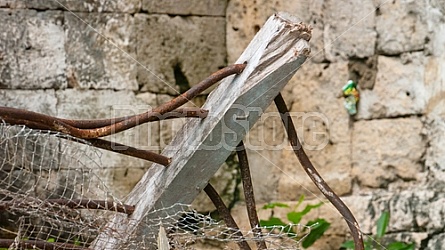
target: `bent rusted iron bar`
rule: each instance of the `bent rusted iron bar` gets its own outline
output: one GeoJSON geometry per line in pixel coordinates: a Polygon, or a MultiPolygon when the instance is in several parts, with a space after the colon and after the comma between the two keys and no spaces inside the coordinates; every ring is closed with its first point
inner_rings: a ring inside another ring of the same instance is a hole
{"type": "Polygon", "coordinates": [[[362,235],[358,223],[350,210],[328,185],[317,171],[306,154],[298,138],[297,133],[284,100],[281,94],[279,94],[274,100],[276,106],[280,114],[280,116],[288,136],[288,138],[296,156],[307,174],[322,193],[335,207],[343,217],[347,223],[353,237],[356,250],[364,250],[364,245],[362,235]]]}
{"type": "MultiPolygon", "coordinates": [[[[6,122],[12,125],[25,125],[31,128],[38,129],[45,129],[60,132],[64,132],[56,129],[58,128],[54,126],[55,121],[65,125],[70,127],[80,129],[93,129],[112,125],[118,122],[122,122],[133,117],[140,116],[141,114],[132,116],[107,119],[89,120],[75,120],[59,118],[26,110],[7,107],[0,107],[0,119],[2,119],[6,122]]],[[[179,108],[161,115],[161,114],[151,111],[145,112],[150,122],[168,119],[187,117],[205,118],[208,114],[208,110],[190,107],[191,108],[179,108]]],[[[142,120],[140,124],[145,123],[142,120]]]]}
{"type": "MultiPolygon", "coordinates": [[[[88,140],[78,140],[77,142],[85,144],[89,142],[92,146],[106,150],[130,156],[160,164],[164,166],[168,166],[172,160],[170,158],[154,152],[146,150],[139,149],[129,146],[115,142],[110,141],[102,139],[90,139],[88,140]]],[[[36,129],[47,130],[53,130],[50,126],[40,123],[32,121],[21,119],[9,118],[4,121],[13,125],[24,125],[30,128],[36,129]]],[[[65,139],[71,139],[60,135],[55,136],[65,139]]]]}
{"type": "MultiPolygon", "coordinates": [[[[86,209],[105,210],[123,213],[130,215],[134,212],[135,207],[130,205],[121,204],[111,201],[101,200],[79,199],[67,200],[69,199],[48,199],[41,202],[44,206],[56,204],[57,205],[66,206],[73,209],[86,209]]],[[[25,199],[23,202],[17,200],[0,202],[0,211],[3,211],[13,207],[27,206],[28,204],[25,199]]]]}
{"type": "Polygon", "coordinates": [[[65,243],[49,242],[41,240],[20,240],[18,241],[14,239],[0,239],[0,247],[3,248],[8,248],[12,245],[18,245],[19,249],[36,249],[53,250],[57,249],[72,250],[88,250],[89,248],[74,245],[74,244],[65,243]]]}
{"type": "MultiPolygon", "coordinates": [[[[247,65],[243,64],[236,64],[224,68],[214,73],[176,98],[153,109],[152,111],[129,117],[116,123],[106,126],[88,129],[84,129],[73,126],[60,119],[55,119],[50,116],[40,116],[34,117],[39,113],[28,113],[28,119],[35,122],[51,127],[52,130],[64,133],[82,139],[93,139],[121,132],[123,131],[145,123],[157,120],[159,116],[162,116],[168,112],[172,111],[186,103],[203,91],[228,76],[241,73],[247,65]]],[[[16,117],[0,110],[1,115],[0,118],[2,118],[6,121],[11,118],[16,117]]]]}
{"type": "MultiPolygon", "coordinates": [[[[208,110],[203,109],[194,107],[185,107],[183,108],[179,108],[161,115],[152,111],[145,112],[148,114],[148,117],[154,117],[150,122],[163,120],[170,119],[188,117],[202,118],[206,118],[208,114],[208,110]]],[[[121,122],[138,115],[133,116],[121,117],[108,119],[90,120],[75,120],[65,119],[59,118],[59,120],[67,124],[77,128],[84,129],[91,129],[98,128],[106,126],[109,126],[118,122],[121,122]]]]}
{"type": "Polygon", "coordinates": [[[85,141],[92,143],[93,146],[110,151],[126,155],[153,162],[160,164],[164,166],[168,166],[171,162],[171,158],[155,153],[151,151],[139,149],[129,146],[115,142],[110,141],[102,139],[89,139],[85,141]]]}
{"type": "Polygon", "coordinates": [[[256,209],[256,205],[251,177],[249,165],[248,160],[247,153],[245,149],[243,141],[240,141],[236,149],[236,152],[239,160],[241,177],[242,180],[245,197],[246,206],[249,220],[252,231],[257,238],[258,236],[258,240],[256,242],[258,249],[267,249],[265,242],[262,238],[262,234],[256,209]]]}
{"type": "MultiPolygon", "coordinates": [[[[30,111],[20,109],[5,107],[0,107],[0,118],[12,125],[24,125],[30,128],[55,131],[52,125],[56,120],[69,125],[67,126],[77,126],[77,128],[95,128],[96,126],[100,126],[112,124],[116,121],[123,121],[129,117],[122,117],[109,119],[89,120],[71,120],[54,117],[30,111]]],[[[90,139],[89,141],[93,146],[107,150],[154,162],[166,166],[170,165],[171,159],[161,155],[147,150],[143,150],[128,146],[118,143],[100,139],[90,139]]],[[[208,114],[208,111],[200,108],[192,108],[179,108],[161,115],[149,111],[149,117],[153,117],[152,121],[186,117],[206,118],[208,114]]]]}
{"type": "Polygon", "coordinates": [[[241,239],[245,238],[244,237],[235,221],[230,213],[230,212],[217,192],[209,182],[204,189],[204,190],[215,206],[222,217],[227,226],[228,227],[234,231],[233,233],[240,239],[237,243],[240,249],[245,250],[251,250],[251,249],[247,242],[241,239]]]}
{"type": "MultiPolygon", "coordinates": [[[[160,105],[152,110],[152,112],[161,115],[180,107],[211,86],[228,76],[241,73],[247,65],[244,64],[236,64],[224,68],[214,73],[182,94],[168,102],[160,105]]],[[[96,138],[106,136],[111,134],[118,133],[143,123],[152,121],[157,118],[144,113],[112,125],[90,130],[82,130],[68,131],[68,133],[76,137],[87,139],[96,138]]]]}

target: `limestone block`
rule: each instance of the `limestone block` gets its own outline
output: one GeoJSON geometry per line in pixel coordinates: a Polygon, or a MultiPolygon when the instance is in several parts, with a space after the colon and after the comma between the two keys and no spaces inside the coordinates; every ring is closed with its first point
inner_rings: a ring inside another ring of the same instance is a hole
{"type": "MultiPolygon", "coordinates": [[[[1,175],[0,179],[6,178],[4,174],[8,173],[12,177],[5,179],[7,183],[2,183],[3,186],[11,186],[17,189],[26,190],[28,185],[31,189],[39,181],[34,172],[25,171],[21,171],[21,168],[31,169],[38,171],[53,169],[58,169],[60,166],[60,154],[59,150],[60,144],[56,138],[44,133],[40,136],[32,133],[28,134],[24,133],[20,127],[6,129],[1,132],[2,137],[0,144],[0,158],[1,175]]],[[[57,101],[54,90],[0,90],[0,106],[19,108],[51,115],[55,115],[57,101]]]]}
{"type": "MultiPolygon", "coordinates": [[[[413,188],[396,193],[390,193],[383,191],[374,191],[372,194],[363,196],[357,195],[342,198],[354,215],[360,226],[360,228],[364,234],[376,234],[376,222],[384,210],[390,212],[390,221],[388,225],[387,232],[387,237],[408,242],[416,242],[416,246],[420,246],[420,243],[427,238],[425,230],[434,231],[439,231],[443,230],[443,223],[444,199],[442,189],[432,189],[418,188],[414,189],[413,188]]],[[[344,220],[334,209],[329,203],[321,206],[317,215],[332,223],[330,228],[327,233],[331,238],[330,234],[338,235],[344,234],[348,235],[348,229],[344,220]]],[[[317,201],[311,201],[312,204],[317,201]]]]}
{"type": "Polygon", "coordinates": [[[445,90],[445,86],[443,83],[445,80],[445,65],[443,62],[445,61],[445,57],[440,57],[433,56],[429,57],[425,57],[425,61],[424,66],[425,67],[424,78],[425,87],[427,91],[427,105],[426,112],[430,117],[438,115],[439,117],[445,115],[445,109],[443,105],[444,94],[445,90]]]}
{"type": "MultiPolygon", "coordinates": [[[[126,116],[138,114],[150,109],[156,104],[156,95],[147,93],[136,96],[130,91],[113,91],[111,90],[93,91],[66,90],[57,92],[57,97],[58,101],[57,108],[59,117],[78,119],[95,119],[126,116]]],[[[145,171],[145,169],[152,164],[147,161],[103,150],[97,149],[99,157],[99,163],[101,168],[96,172],[100,179],[110,188],[110,192],[119,197],[123,197],[132,189],[134,184],[141,178],[145,171]]],[[[113,135],[103,138],[105,139],[118,142],[133,147],[159,152],[158,143],[159,125],[156,123],[150,123],[113,135]]]]}
{"type": "Polygon", "coordinates": [[[366,121],[359,121],[355,123],[352,138],[352,158],[353,168],[352,175],[355,176],[361,185],[377,188],[378,187],[387,187],[389,183],[399,180],[402,181],[415,181],[419,179],[419,174],[423,171],[421,161],[423,155],[425,151],[425,141],[422,135],[423,124],[418,118],[401,118],[399,119],[386,119],[366,121]]]}
{"type": "Polygon", "coordinates": [[[294,1],[269,1],[265,0],[257,1],[236,0],[228,2],[227,13],[227,23],[226,27],[227,33],[227,50],[229,63],[234,62],[241,54],[264,23],[269,16],[280,11],[284,11],[296,16],[302,21],[313,26],[312,38],[310,42],[311,50],[311,57],[315,61],[320,62],[324,60],[323,39],[323,29],[324,25],[323,16],[323,0],[309,1],[298,0],[294,1]]]}
{"type": "Polygon", "coordinates": [[[2,24],[0,28],[0,87],[5,88],[35,89],[42,88],[65,88],[67,85],[65,74],[66,66],[64,45],[65,41],[63,25],[63,14],[59,11],[37,12],[33,10],[0,10],[0,21],[2,24]]]}
{"type": "Polygon", "coordinates": [[[445,4],[444,0],[434,0],[427,3],[424,13],[427,25],[427,41],[425,41],[425,52],[430,55],[437,56],[441,56],[445,55],[445,47],[442,45],[445,44],[445,37],[442,35],[445,30],[445,21],[443,17],[445,14],[445,4]]]}
{"type": "Polygon", "coordinates": [[[361,1],[359,2],[353,0],[343,1],[340,5],[337,1],[331,0],[325,1],[324,16],[324,41],[326,58],[330,61],[336,61],[341,59],[354,58],[361,58],[373,56],[377,34],[375,30],[376,22],[374,13],[375,8],[372,0],[361,1]]]}
{"type": "MultiPolygon", "coordinates": [[[[159,139],[160,137],[159,147],[160,145],[160,150],[164,149],[172,140],[176,134],[182,127],[187,121],[189,119],[196,119],[194,118],[180,118],[176,119],[172,119],[161,121],[159,122],[160,130],[159,139]]],[[[157,100],[157,105],[160,105],[169,101],[175,97],[171,97],[173,96],[159,94],[157,97],[156,102],[157,100]]],[[[192,102],[188,102],[182,107],[197,107],[197,105],[192,102]]]]}
{"type": "MultiPolygon", "coordinates": [[[[316,64],[307,62],[299,71],[286,87],[283,94],[290,108],[292,118],[300,139],[303,143],[305,149],[315,166],[334,190],[340,194],[351,192],[352,179],[349,174],[351,168],[350,143],[351,129],[349,116],[343,107],[343,100],[337,96],[348,77],[348,66],[346,62],[341,62],[326,64],[316,64]]],[[[293,152],[287,146],[282,150],[279,162],[274,162],[284,172],[279,176],[278,187],[278,196],[280,200],[297,200],[300,194],[319,194],[318,190],[305,173],[293,152]]]]}
{"type": "MultiPolygon", "coordinates": [[[[428,187],[429,186],[411,188],[400,191],[391,193],[382,191],[374,191],[371,202],[368,205],[368,209],[356,214],[360,217],[363,216],[371,218],[372,226],[375,233],[375,223],[383,211],[389,211],[391,216],[387,232],[391,233],[407,231],[438,231],[443,230],[444,211],[445,209],[444,202],[443,187],[434,186],[428,187]]],[[[354,206],[351,202],[348,205],[354,206]]]]}
{"type": "Polygon", "coordinates": [[[419,1],[409,1],[397,0],[390,2],[385,2],[380,5],[379,6],[376,18],[376,30],[378,34],[377,45],[377,50],[381,53],[387,55],[395,55],[405,52],[423,50],[429,36],[428,32],[426,19],[428,14],[427,9],[427,4],[419,1]]]}
{"type": "MultiPolygon", "coordinates": [[[[350,143],[340,143],[336,144],[329,144],[321,150],[305,150],[314,166],[329,185],[338,195],[343,195],[351,192],[352,186],[352,177],[350,173],[351,169],[350,143]]],[[[277,195],[279,200],[297,200],[302,193],[309,197],[316,196],[321,196],[320,192],[307,175],[300,164],[290,147],[282,152],[281,157],[282,161],[278,164],[282,173],[278,182],[278,193],[277,195]]]]}
{"type": "Polygon", "coordinates": [[[86,1],[69,0],[65,0],[67,5],[69,9],[72,9],[80,11],[99,12],[103,12],[126,13],[135,13],[139,11],[141,7],[141,0],[121,0],[109,1],[95,0],[86,2],[86,1]]]}
{"type": "Polygon", "coordinates": [[[56,1],[38,0],[20,0],[25,2],[27,8],[46,10],[47,9],[67,9],[68,11],[79,12],[104,12],[127,13],[133,13],[137,12],[140,8],[141,0],[116,0],[112,1],[94,0],[85,1],[71,0],[60,0],[56,1]]]}
{"type": "Polygon", "coordinates": [[[426,152],[425,163],[434,181],[442,184],[445,179],[445,147],[444,143],[445,127],[445,87],[443,83],[445,78],[444,66],[440,58],[434,57],[430,57],[425,67],[425,82],[429,95],[427,107],[426,131],[428,140],[428,147],[426,152]]]}
{"type": "Polygon", "coordinates": [[[307,119],[303,120],[293,120],[300,123],[295,125],[301,129],[303,125],[308,129],[306,132],[298,131],[304,140],[308,143],[313,137],[311,146],[316,149],[317,145],[321,147],[327,142],[326,139],[331,143],[350,142],[350,118],[343,106],[343,98],[339,98],[339,94],[343,86],[348,80],[348,66],[346,62],[342,62],[326,64],[316,64],[307,62],[300,68],[298,72],[288,84],[282,94],[286,100],[291,111],[297,117],[301,116],[307,119]]]}
{"type": "Polygon", "coordinates": [[[227,0],[213,0],[204,2],[195,0],[180,1],[170,0],[159,1],[155,0],[142,0],[142,10],[147,11],[150,13],[178,15],[191,15],[214,16],[225,16],[226,10],[227,0]]]}
{"type": "MultiPolygon", "coordinates": [[[[74,119],[97,119],[117,117],[128,116],[139,114],[151,109],[156,105],[156,96],[153,94],[146,93],[135,96],[133,92],[129,91],[113,91],[109,90],[99,91],[89,91],[67,90],[65,91],[60,91],[56,93],[58,101],[57,108],[59,117],[74,119]]],[[[159,139],[158,134],[159,123],[155,122],[141,125],[137,127],[108,137],[108,139],[132,146],[142,149],[159,151],[158,143],[159,139]]]]}
{"type": "Polygon", "coordinates": [[[445,48],[441,45],[445,44],[445,37],[439,34],[445,33],[445,20],[442,19],[445,14],[445,2],[440,3],[438,2],[443,0],[436,0],[437,4],[435,9],[429,10],[428,11],[429,16],[428,21],[428,32],[429,30],[428,36],[429,42],[425,44],[425,49],[426,53],[436,56],[445,56],[445,48]],[[442,8],[442,10],[439,9],[442,8]]]}
{"type": "Polygon", "coordinates": [[[443,118],[429,119],[426,124],[428,141],[428,148],[426,149],[425,164],[428,168],[434,179],[442,183],[445,179],[445,144],[444,146],[445,138],[445,115],[443,118]]]}
{"type": "Polygon", "coordinates": [[[136,14],[135,18],[137,37],[137,59],[143,65],[138,65],[138,80],[142,91],[147,91],[159,93],[166,93],[176,95],[201,81],[216,70],[225,66],[226,51],[225,44],[225,19],[221,17],[183,17],[177,16],[136,14]]]}
{"type": "Polygon", "coordinates": [[[281,151],[288,146],[287,139],[284,135],[284,131],[280,116],[275,107],[273,103],[266,111],[258,110],[254,108],[245,111],[248,112],[259,112],[264,113],[248,133],[243,140],[248,156],[256,202],[265,202],[276,198],[276,192],[279,178],[281,174],[280,165],[281,151]]]}
{"type": "Polygon", "coordinates": [[[83,20],[65,11],[66,42],[65,47],[67,58],[67,70],[68,84],[70,88],[93,89],[138,90],[138,85],[136,79],[136,71],[137,67],[136,56],[136,48],[135,35],[133,31],[133,17],[128,14],[102,14],[80,13],[75,14],[83,20]]]}
{"type": "Polygon", "coordinates": [[[277,194],[278,186],[282,170],[282,166],[280,164],[280,158],[281,156],[280,151],[274,150],[249,150],[248,148],[247,152],[249,161],[250,169],[254,192],[255,198],[257,202],[263,202],[272,200],[277,198],[277,194]]]}
{"type": "Polygon", "coordinates": [[[54,90],[0,90],[0,106],[10,107],[24,109],[45,114],[50,115],[56,115],[57,113],[56,104],[57,106],[57,99],[54,90]]]}
{"type": "Polygon", "coordinates": [[[424,82],[425,76],[423,52],[407,53],[401,58],[381,56],[378,57],[378,70],[374,87],[372,90],[366,89],[362,89],[358,110],[357,119],[366,119],[412,115],[418,115],[424,113],[428,96],[424,82]]]}
{"type": "Polygon", "coordinates": [[[0,7],[5,8],[9,8],[13,9],[20,8],[24,8],[26,7],[25,2],[25,0],[0,0],[0,7]]]}
{"type": "Polygon", "coordinates": [[[438,249],[442,248],[445,244],[445,233],[441,233],[433,236],[431,238],[428,242],[427,249],[438,249]]]}

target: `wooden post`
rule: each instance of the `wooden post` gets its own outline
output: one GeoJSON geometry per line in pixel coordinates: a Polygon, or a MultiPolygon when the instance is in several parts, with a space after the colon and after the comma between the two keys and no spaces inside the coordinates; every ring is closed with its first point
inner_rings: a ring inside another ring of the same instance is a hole
{"type": "Polygon", "coordinates": [[[295,18],[285,13],[279,13],[270,17],[262,28],[253,39],[236,63],[247,63],[245,70],[239,75],[224,79],[216,89],[211,94],[202,108],[210,110],[207,118],[202,120],[192,119],[187,122],[162,154],[172,158],[172,162],[168,168],[155,163],[147,172],[129,195],[126,204],[135,205],[135,212],[130,216],[116,214],[92,245],[96,249],[118,249],[130,236],[139,238],[150,233],[145,222],[148,213],[153,210],[171,206],[178,203],[185,204],[190,204],[204,187],[234,149],[306,59],[310,52],[308,41],[311,36],[311,29],[306,25],[295,20],[295,18]]]}

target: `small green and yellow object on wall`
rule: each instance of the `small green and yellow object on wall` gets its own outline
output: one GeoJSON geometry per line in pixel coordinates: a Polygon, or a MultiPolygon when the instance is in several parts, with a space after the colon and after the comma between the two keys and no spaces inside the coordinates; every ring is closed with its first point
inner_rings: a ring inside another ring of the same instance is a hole
{"type": "Polygon", "coordinates": [[[345,98],[344,102],[344,106],[348,112],[351,116],[356,114],[357,112],[357,105],[360,98],[360,96],[359,92],[357,88],[357,84],[352,80],[349,80],[346,85],[344,85],[342,89],[343,95],[345,98]]]}

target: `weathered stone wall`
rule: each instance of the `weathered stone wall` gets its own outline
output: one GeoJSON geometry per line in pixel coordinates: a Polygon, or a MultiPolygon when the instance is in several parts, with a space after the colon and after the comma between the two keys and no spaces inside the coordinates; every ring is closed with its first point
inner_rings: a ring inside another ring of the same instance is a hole
{"type": "MultiPolygon", "coordinates": [[[[397,240],[416,241],[418,249],[441,249],[445,244],[445,216],[444,174],[445,170],[444,145],[445,111],[445,2],[441,0],[419,1],[337,1],[327,0],[305,1],[254,1],[234,0],[229,2],[227,13],[227,42],[229,62],[233,62],[269,15],[278,11],[291,12],[313,26],[312,56],[299,70],[284,91],[284,95],[296,117],[294,119],[304,140],[311,159],[330,185],[340,194],[355,213],[365,233],[375,232],[375,222],[384,209],[391,211],[390,236],[397,240]],[[358,114],[350,118],[338,93],[349,78],[357,81],[361,92],[358,114]],[[304,121],[301,112],[316,112],[304,121]]],[[[295,201],[303,194],[314,203],[323,198],[301,168],[291,150],[251,150],[252,168],[262,171],[253,171],[259,201],[295,201]]],[[[331,205],[325,204],[317,215],[329,219],[334,222],[326,237],[315,245],[313,249],[338,249],[347,230],[344,222],[331,205]]],[[[259,135],[282,137],[282,131],[275,128],[269,128],[268,132],[250,133],[251,140],[261,140],[259,135]]],[[[275,211],[286,218],[285,211],[275,211]]]]}
{"type": "MultiPolygon", "coordinates": [[[[72,1],[0,0],[0,105],[22,108],[57,116],[83,119],[113,117],[140,113],[165,101],[204,78],[211,73],[226,65],[225,26],[226,1],[212,1],[209,8],[196,3],[179,6],[173,1],[167,2],[131,0],[107,1],[72,1]]],[[[139,179],[149,165],[144,161],[104,152],[101,159],[103,165],[110,170],[102,175],[119,197],[125,195],[139,179]]],[[[145,125],[136,130],[127,131],[113,137],[118,141],[141,148],[159,151],[161,145],[167,144],[172,135],[172,121],[145,125]]]]}
{"type": "MultiPolygon", "coordinates": [[[[290,12],[313,26],[312,55],[283,91],[309,156],[326,180],[353,210],[365,233],[372,232],[375,221],[385,208],[391,211],[390,233],[395,239],[414,240],[421,249],[438,249],[445,244],[445,37],[445,4],[444,0],[344,1],[323,0],[307,1],[265,0],[247,1],[243,0],[179,1],[123,0],[112,1],[44,0],[0,0],[0,105],[23,108],[56,116],[74,118],[99,118],[138,113],[164,102],[223,66],[234,62],[269,16],[278,11],[290,12]],[[361,97],[358,114],[353,118],[348,115],[339,96],[342,86],[350,79],[358,81],[361,97]]],[[[278,116],[272,106],[246,139],[258,205],[271,201],[294,202],[303,194],[314,203],[324,199],[302,170],[293,153],[289,148],[278,116]]],[[[117,195],[124,196],[140,178],[149,165],[143,161],[104,152],[101,163],[110,169],[102,176],[117,195]]],[[[162,121],[117,135],[115,140],[146,149],[161,150],[184,121],[162,121]]],[[[242,212],[243,200],[236,163],[229,161],[212,181],[246,229],[248,224],[242,212]]],[[[347,237],[346,224],[330,204],[325,204],[316,215],[332,221],[332,227],[313,249],[337,249],[347,237]]],[[[197,209],[204,211],[214,210],[203,194],[195,202],[197,209]]]]}

